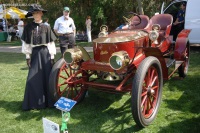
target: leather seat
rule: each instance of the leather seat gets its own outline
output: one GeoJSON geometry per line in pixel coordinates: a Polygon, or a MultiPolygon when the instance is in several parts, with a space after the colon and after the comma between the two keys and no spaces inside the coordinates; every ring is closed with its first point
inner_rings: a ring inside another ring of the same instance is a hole
{"type": "Polygon", "coordinates": [[[152,30],[152,25],[157,24],[159,24],[161,28],[159,34],[160,32],[160,35],[165,37],[169,36],[173,20],[173,19],[172,15],[168,14],[159,14],[154,16],[150,19],[149,24],[146,29],[148,30],[152,30]]]}
{"type": "Polygon", "coordinates": [[[149,17],[145,15],[139,15],[141,19],[141,23],[139,24],[138,24],[140,21],[138,17],[136,16],[132,17],[130,29],[142,29],[146,28],[149,22],[149,17]],[[136,25],[137,24],[139,25],[136,25]]]}

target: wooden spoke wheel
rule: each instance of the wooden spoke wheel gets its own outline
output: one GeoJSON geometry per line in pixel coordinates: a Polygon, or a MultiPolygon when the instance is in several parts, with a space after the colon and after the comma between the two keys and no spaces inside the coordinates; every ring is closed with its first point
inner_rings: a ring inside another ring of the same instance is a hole
{"type": "Polygon", "coordinates": [[[54,99],[55,101],[59,99],[62,96],[67,98],[72,99],[78,102],[82,101],[84,98],[87,90],[87,86],[83,84],[83,82],[88,80],[86,73],[73,68],[77,68],[77,66],[68,66],[63,58],[62,58],[56,62],[53,67],[50,75],[49,90],[51,95],[54,99]]]}
{"type": "Polygon", "coordinates": [[[189,65],[190,51],[190,47],[189,43],[188,43],[184,52],[184,56],[183,54],[184,58],[184,62],[178,69],[179,77],[184,77],[182,78],[186,77],[188,70],[189,65]]]}
{"type": "Polygon", "coordinates": [[[131,98],[132,102],[132,114],[135,121],[140,127],[145,127],[152,123],[152,122],[155,118],[159,108],[161,100],[162,90],[163,84],[163,80],[160,62],[157,58],[153,57],[150,56],[143,60],[139,66],[134,77],[133,81],[132,94],[131,98]]]}

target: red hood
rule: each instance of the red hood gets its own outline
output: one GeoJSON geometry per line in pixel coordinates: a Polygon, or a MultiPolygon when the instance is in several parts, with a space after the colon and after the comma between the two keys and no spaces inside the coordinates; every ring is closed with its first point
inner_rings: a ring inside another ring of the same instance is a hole
{"type": "Polygon", "coordinates": [[[148,36],[148,33],[147,32],[142,30],[138,31],[139,30],[135,31],[131,31],[119,30],[121,31],[117,31],[113,32],[105,37],[101,37],[93,40],[93,42],[98,43],[113,43],[128,42],[134,40],[140,39],[141,38],[145,36],[148,36]]]}

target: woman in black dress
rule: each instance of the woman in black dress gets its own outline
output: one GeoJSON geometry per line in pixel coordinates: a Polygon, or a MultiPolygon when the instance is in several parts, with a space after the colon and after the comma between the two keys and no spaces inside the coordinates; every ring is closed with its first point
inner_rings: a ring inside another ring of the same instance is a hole
{"type": "Polygon", "coordinates": [[[42,22],[42,17],[43,13],[47,12],[47,11],[43,9],[38,5],[33,5],[29,10],[26,16],[26,17],[33,16],[34,20],[33,22],[26,25],[23,32],[22,38],[22,51],[25,55],[26,53],[26,58],[27,64],[29,68],[28,76],[27,78],[25,92],[22,107],[23,110],[40,109],[42,109],[48,107],[52,107],[54,106],[54,102],[50,96],[48,90],[49,76],[54,58],[54,56],[56,53],[56,49],[54,41],[56,38],[50,27],[46,25],[42,22]]]}

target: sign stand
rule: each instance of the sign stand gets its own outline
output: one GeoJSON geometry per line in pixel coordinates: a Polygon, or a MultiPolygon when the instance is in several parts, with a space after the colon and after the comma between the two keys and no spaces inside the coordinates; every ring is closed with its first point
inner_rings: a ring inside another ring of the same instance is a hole
{"type": "Polygon", "coordinates": [[[68,133],[67,126],[67,122],[69,121],[70,117],[70,112],[69,112],[77,102],[73,100],[63,97],[61,97],[54,105],[57,109],[61,110],[62,114],[62,122],[61,131],[63,131],[63,133],[68,133]]]}

